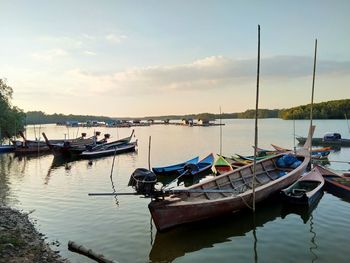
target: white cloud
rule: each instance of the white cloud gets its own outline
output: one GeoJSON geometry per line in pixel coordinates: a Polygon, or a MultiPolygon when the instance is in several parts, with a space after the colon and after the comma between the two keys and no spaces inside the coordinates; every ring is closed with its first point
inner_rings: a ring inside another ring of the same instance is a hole
{"type": "Polygon", "coordinates": [[[68,52],[65,50],[60,48],[56,48],[56,49],[45,50],[43,51],[32,53],[31,55],[34,59],[46,61],[51,61],[57,58],[64,57],[68,56],[68,52]]]}
{"type": "MultiPolygon", "coordinates": [[[[254,85],[256,77],[256,59],[236,60],[219,56],[212,56],[186,64],[171,66],[157,66],[129,69],[124,71],[107,74],[86,72],[82,70],[78,69],[69,72],[70,76],[75,80],[79,81],[85,88],[88,87],[91,92],[134,96],[135,94],[142,95],[150,95],[171,92],[177,92],[200,91],[221,89],[237,87],[251,83],[254,85]]],[[[311,75],[312,65],[312,57],[284,57],[277,57],[263,58],[261,62],[261,79],[268,81],[279,80],[288,81],[297,78],[302,78],[311,75]]],[[[336,74],[349,76],[350,72],[350,62],[322,61],[318,61],[318,76],[325,75],[332,75],[336,74]]]]}
{"type": "Polygon", "coordinates": [[[107,37],[105,37],[107,41],[112,42],[110,43],[118,44],[127,39],[127,36],[125,35],[117,35],[112,33],[107,35],[105,36],[107,37]]]}

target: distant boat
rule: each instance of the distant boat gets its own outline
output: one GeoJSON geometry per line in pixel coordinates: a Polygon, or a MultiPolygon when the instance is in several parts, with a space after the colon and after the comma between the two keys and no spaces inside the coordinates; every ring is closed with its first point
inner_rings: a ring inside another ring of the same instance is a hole
{"type": "MultiPolygon", "coordinates": [[[[350,139],[345,139],[341,137],[341,134],[337,133],[326,133],[323,138],[313,138],[312,140],[312,144],[315,145],[323,145],[328,146],[326,145],[335,146],[341,146],[350,147],[350,139]]],[[[304,137],[296,137],[296,138],[300,144],[303,144],[306,140],[306,138],[304,137]]]]}
{"type": "Polygon", "coordinates": [[[303,205],[311,205],[318,200],[318,198],[322,193],[322,189],[324,185],[324,179],[321,173],[314,167],[312,170],[303,176],[299,179],[293,184],[287,188],[280,191],[284,200],[292,204],[303,205]]]}
{"type": "Polygon", "coordinates": [[[325,187],[326,191],[340,197],[345,198],[350,201],[350,173],[345,173],[342,175],[340,175],[333,171],[322,166],[315,166],[316,169],[321,173],[325,180],[325,187]]]}
{"type": "Polygon", "coordinates": [[[220,154],[214,164],[213,168],[214,172],[218,175],[224,174],[224,173],[233,171],[233,169],[229,162],[222,156],[220,154]]]}
{"type": "Polygon", "coordinates": [[[199,157],[197,156],[185,162],[184,162],[172,165],[161,167],[154,167],[152,168],[153,172],[157,175],[174,175],[174,174],[178,175],[182,174],[185,170],[185,166],[189,164],[197,164],[199,159],[199,157]]]}
{"type": "MultiPolygon", "coordinates": [[[[79,155],[83,152],[92,148],[93,147],[104,144],[106,143],[108,138],[109,138],[109,134],[105,134],[104,138],[98,141],[96,137],[100,135],[100,132],[95,132],[94,136],[85,139],[86,134],[84,132],[81,137],[71,140],[66,140],[62,142],[56,143],[52,143],[52,140],[48,140],[47,136],[43,133],[46,143],[49,147],[55,156],[64,155],[66,156],[79,155]]],[[[133,129],[130,136],[123,138],[113,142],[113,144],[125,144],[130,142],[133,136],[134,131],[133,129]]]]}
{"type": "Polygon", "coordinates": [[[115,155],[127,152],[135,151],[135,147],[137,146],[137,140],[136,142],[130,143],[108,143],[95,147],[90,150],[87,150],[81,153],[80,156],[87,159],[103,157],[113,155],[115,155]]]}

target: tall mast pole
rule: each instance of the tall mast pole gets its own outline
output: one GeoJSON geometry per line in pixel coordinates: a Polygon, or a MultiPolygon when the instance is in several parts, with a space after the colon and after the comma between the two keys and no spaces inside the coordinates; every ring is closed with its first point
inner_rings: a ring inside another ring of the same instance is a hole
{"type": "MultiPolygon", "coordinates": [[[[312,88],[311,101],[310,118],[310,129],[312,128],[313,122],[313,109],[314,93],[315,77],[316,69],[316,65],[317,47],[317,39],[315,39],[314,59],[313,72],[312,88]]],[[[310,150],[310,162],[312,159],[312,139],[311,137],[310,147],[309,152],[310,150]]]]}
{"type": "Polygon", "coordinates": [[[222,156],[222,118],[221,113],[222,115],[221,110],[221,105],[219,109],[220,111],[220,156],[222,156]]]}
{"type": "Polygon", "coordinates": [[[257,79],[256,94],[256,98],[255,117],[255,135],[254,152],[253,171],[253,182],[252,186],[253,194],[253,212],[255,212],[255,193],[256,173],[256,160],[257,156],[258,138],[258,113],[259,93],[259,87],[260,67],[260,25],[258,25],[258,49],[257,68],[257,79]]]}

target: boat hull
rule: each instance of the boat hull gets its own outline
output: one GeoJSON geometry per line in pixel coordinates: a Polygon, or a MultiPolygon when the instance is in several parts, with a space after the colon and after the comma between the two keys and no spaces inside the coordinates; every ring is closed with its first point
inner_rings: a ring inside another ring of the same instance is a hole
{"type": "MultiPolygon", "coordinates": [[[[168,202],[167,200],[153,200],[148,206],[154,222],[159,231],[163,231],[178,225],[194,222],[234,212],[246,208],[248,203],[251,207],[253,200],[253,194],[252,189],[240,195],[225,198],[194,203],[179,201],[168,202]]],[[[255,192],[256,203],[265,200],[273,194],[288,186],[297,180],[304,171],[304,169],[300,169],[293,172],[272,182],[257,188],[255,192]]]]}
{"type": "Polygon", "coordinates": [[[325,176],[325,180],[326,184],[325,187],[326,191],[335,195],[343,198],[350,199],[350,187],[344,185],[337,182],[333,180],[336,177],[329,177],[325,176]]]}
{"type": "Polygon", "coordinates": [[[80,156],[83,158],[90,159],[103,157],[120,154],[122,153],[135,151],[136,144],[132,143],[134,144],[123,146],[116,150],[114,149],[105,150],[90,152],[88,151],[82,152],[80,156]]]}
{"type": "MultiPolygon", "coordinates": [[[[312,143],[313,145],[330,146],[341,146],[350,147],[350,139],[346,139],[330,140],[325,140],[322,138],[314,138],[312,139],[312,143]]],[[[306,139],[305,137],[296,137],[296,138],[300,144],[301,144],[305,143],[306,139]]]]}

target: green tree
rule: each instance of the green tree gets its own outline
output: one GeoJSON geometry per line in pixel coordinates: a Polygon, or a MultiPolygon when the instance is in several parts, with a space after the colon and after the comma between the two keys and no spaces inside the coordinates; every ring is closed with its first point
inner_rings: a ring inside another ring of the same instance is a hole
{"type": "Polygon", "coordinates": [[[0,79],[0,127],[1,131],[0,138],[1,140],[6,137],[12,136],[16,133],[24,128],[24,124],[23,122],[25,115],[23,111],[17,107],[11,105],[11,101],[13,92],[13,89],[7,84],[6,79],[0,79]]]}

